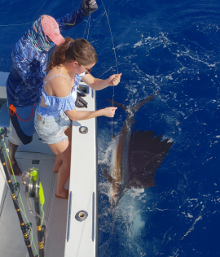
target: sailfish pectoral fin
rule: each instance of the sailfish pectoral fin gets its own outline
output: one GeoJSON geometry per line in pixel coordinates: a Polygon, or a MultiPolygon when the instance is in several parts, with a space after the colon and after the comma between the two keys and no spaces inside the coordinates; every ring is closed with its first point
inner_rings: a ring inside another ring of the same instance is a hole
{"type": "Polygon", "coordinates": [[[139,110],[142,106],[151,100],[158,94],[159,90],[158,89],[155,93],[146,99],[140,102],[135,108],[135,112],[139,110]]]}
{"type": "Polygon", "coordinates": [[[120,103],[118,103],[114,101],[108,99],[106,100],[119,107],[121,107],[125,112],[127,108],[125,105],[124,105],[120,103]]]}
{"type": "MultiPolygon", "coordinates": [[[[138,111],[141,107],[151,100],[158,94],[159,90],[157,89],[155,93],[149,97],[145,99],[138,104],[134,107],[134,113],[138,111]]],[[[127,107],[123,104],[116,102],[112,100],[107,99],[108,101],[117,106],[122,108],[125,112],[127,111],[127,107]]]]}
{"type": "Polygon", "coordinates": [[[100,165],[101,169],[105,177],[111,184],[115,184],[117,182],[108,174],[110,173],[106,172],[101,163],[100,165]]]}

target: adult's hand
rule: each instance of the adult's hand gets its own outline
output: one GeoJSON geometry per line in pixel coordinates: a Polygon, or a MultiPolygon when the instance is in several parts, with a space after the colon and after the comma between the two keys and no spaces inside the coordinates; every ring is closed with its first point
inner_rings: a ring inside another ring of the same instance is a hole
{"type": "Polygon", "coordinates": [[[98,4],[97,6],[96,0],[82,0],[82,4],[81,7],[85,14],[85,16],[88,16],[89,15],[98,9],[98,4]]]}

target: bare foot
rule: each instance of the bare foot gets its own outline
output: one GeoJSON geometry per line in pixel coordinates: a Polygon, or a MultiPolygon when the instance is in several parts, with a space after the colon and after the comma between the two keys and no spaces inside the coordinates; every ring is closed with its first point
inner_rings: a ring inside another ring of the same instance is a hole
{"type": "Polygon", "coordinates": [[[63,192],[59,194],[60,193],[56,193],[55,196],[56,198],[67,199],[68,199],[69,194],[69,190],[63,190],[65,191],[61,191],[63,192]]]}

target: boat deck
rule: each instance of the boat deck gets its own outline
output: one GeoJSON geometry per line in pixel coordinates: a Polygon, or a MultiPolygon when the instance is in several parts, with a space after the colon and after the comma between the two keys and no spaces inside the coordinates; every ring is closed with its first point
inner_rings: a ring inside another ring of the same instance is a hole
{"type": "MultiPolygon", "coordinates": [[[[55,198],[55,194],[57,175],[53,171],[55,156],[47,145],[42,143],[35,132],[32,143],[18,148],[16,155],[17,162],[22,171],[27,171],[31,168],[37,168],[40,175],[40,180],[44,189],[45,203],[43,208],[45,213],[44,219],[47,226],[45,250],[45,256],[52,257],[96,257],[97,241],[97,174],[96,131],[96,120],[92,119],[85,121],[72,123],[72,144],[73,146],[71,154],[71,173],[70,178],[66,184],[66,189],[69,189],[70,194],[68,200],[55,198]],[[88,133],[80,133],[80,127],[85,127],[88,133]]],[[[1,256],[9,257],[14,256],[29,256],[24,241],[17,214],[11,198],[11,192],[7,185],[2,165],[0,161],[0,230],[1,256]]],[[[22,215],[25,223],[31,222],[34,241],[38,252],[38,247],[36,223],[35,215],[30,213],[26,201],[25,190],[25,186],[20,183],[20,193],[27,215],[27,221],[23,212],[22,215]]],[[[94,91],[89,89],[84,99],[88,102],[88,106],[87,110],[91,111],[95,110],[95,96],[94,91]]],[[[2,78],[0,85],[0,96],[5,95],[1,93],[2,85],[7,77],[5,73],[0,72],[0,78],[2,78]]],[[[35,256],[36,254],[34,247],[32,242],[32,249],[35,256]]],[[[18,196],[19,205],[22,210],[22,205],[18,196]]],[[[16,177],[18,183],[21,177],[16,177]]],[[[32,199],[33,208],[34,211],[34,203],[32,199]]],[[[87,86],[83,83],[82,86],[87,86]]],[[[29,235],[30,240],[32,235],[29,235]]]]}
{"type": "MultiPolygon", "coordinates": [[[[57,175],[53,171],[53,167],[55,156],[41,153],[22,152],[18,152],[16,156],[19,165],[22,171],[27,171],[32,167],[38,168],[42,185],[44,190],[45,198],[44,210],[45,214],[45,220],[47,228],[47,235],[45,249],[45,256],[57,257],[64,256],[64,251],[65,241],[68,200],[59,199],[55,198],[56,180],[57,175]],[[39,159],[40,164],[32,164],[39,159]]],[[[23,256],[27,256],[27,249],[25,245],[17,214],[13,205],[11,198],[11,192],[5,183],[4,189],[2,193],[5,196],[1,206],[0,227],[1,256],[14,256],[23,256]]],[[[36,222],[35,215],[30,213],[26,202],[25,191],[25,186],[20,183],[20,193],[27,215],[28,220],[32,223],[32,228],[35,244],[38,249],[36,222]]],[[[4,176],[2,165],[1,166],[1,185],[4,180],[4,176]]],[[[23,212],[22,215],[25,223],[28,223],[23,212]]],[[[20,209],[22,206],[20,200],[18,197],[20,209]]],[[[32,199],[32,209],[34,212],[34,205],[32,199]]],[[[35,254],[33,243],[32,245],[32,249],[35,254]]],[[[17,176],[17,182],[21,181],[17,176]]]]}

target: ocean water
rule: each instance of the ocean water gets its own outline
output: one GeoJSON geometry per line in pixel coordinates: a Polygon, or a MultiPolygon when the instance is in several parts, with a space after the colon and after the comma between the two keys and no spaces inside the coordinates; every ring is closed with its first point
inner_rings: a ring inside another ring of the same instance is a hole
{"type": "MultiPolygon", "coordinates": [[[[159,168],[156,175],[156,188],[128,190],[120,201],[115,214],[111,211],[108,192],[109,186],[100,169],[98,173],[99,183],[99,218],[98,257],[113,256],[121,257],[148,256],[181,257],[220,256],[219,247],[220,208],[219,153],[220,133],[219,129],[220,115],[220,94],[219,90],[220,70],[220,3],[216,0],[187,0],[183,1],[175,0],[123,0],[119,1],[113,0],[98,1],[99,9],[91,16],[91,20],[85,20],[80,25],[64,34],[74,38],[85,37],[92,43],[98,54],[99,60],[93,70],[93,75],[104,79],[116,72],[122,72],[121,83],[115,88],[110,87],[97,93],[97,109],[109,106],[108,98],[128,106],[135,104],[159,90],[158,95],[135,114],[134,130],[153,130],[157,135],[161,134],[163,139],[169,138],[175,143],[159,168]]],[[[12,1],[1,0],[1,7],[0,25],[18,24],[9,26],[0,26],[0,71],[9,71],[11,50],[14,44],[29,27],[31,22],[35,20],[42,14],[48,14],[58,18],[80,5],[80,1],[33,1],[16,0],[12,1]]],[[[116,141],[112,139],[111,134],[118,135],[126,118],[125,111],[118,109],[114,118],[98,117],[98,163],[112,164],[112,153],[116,146],[116,141]]]]}

